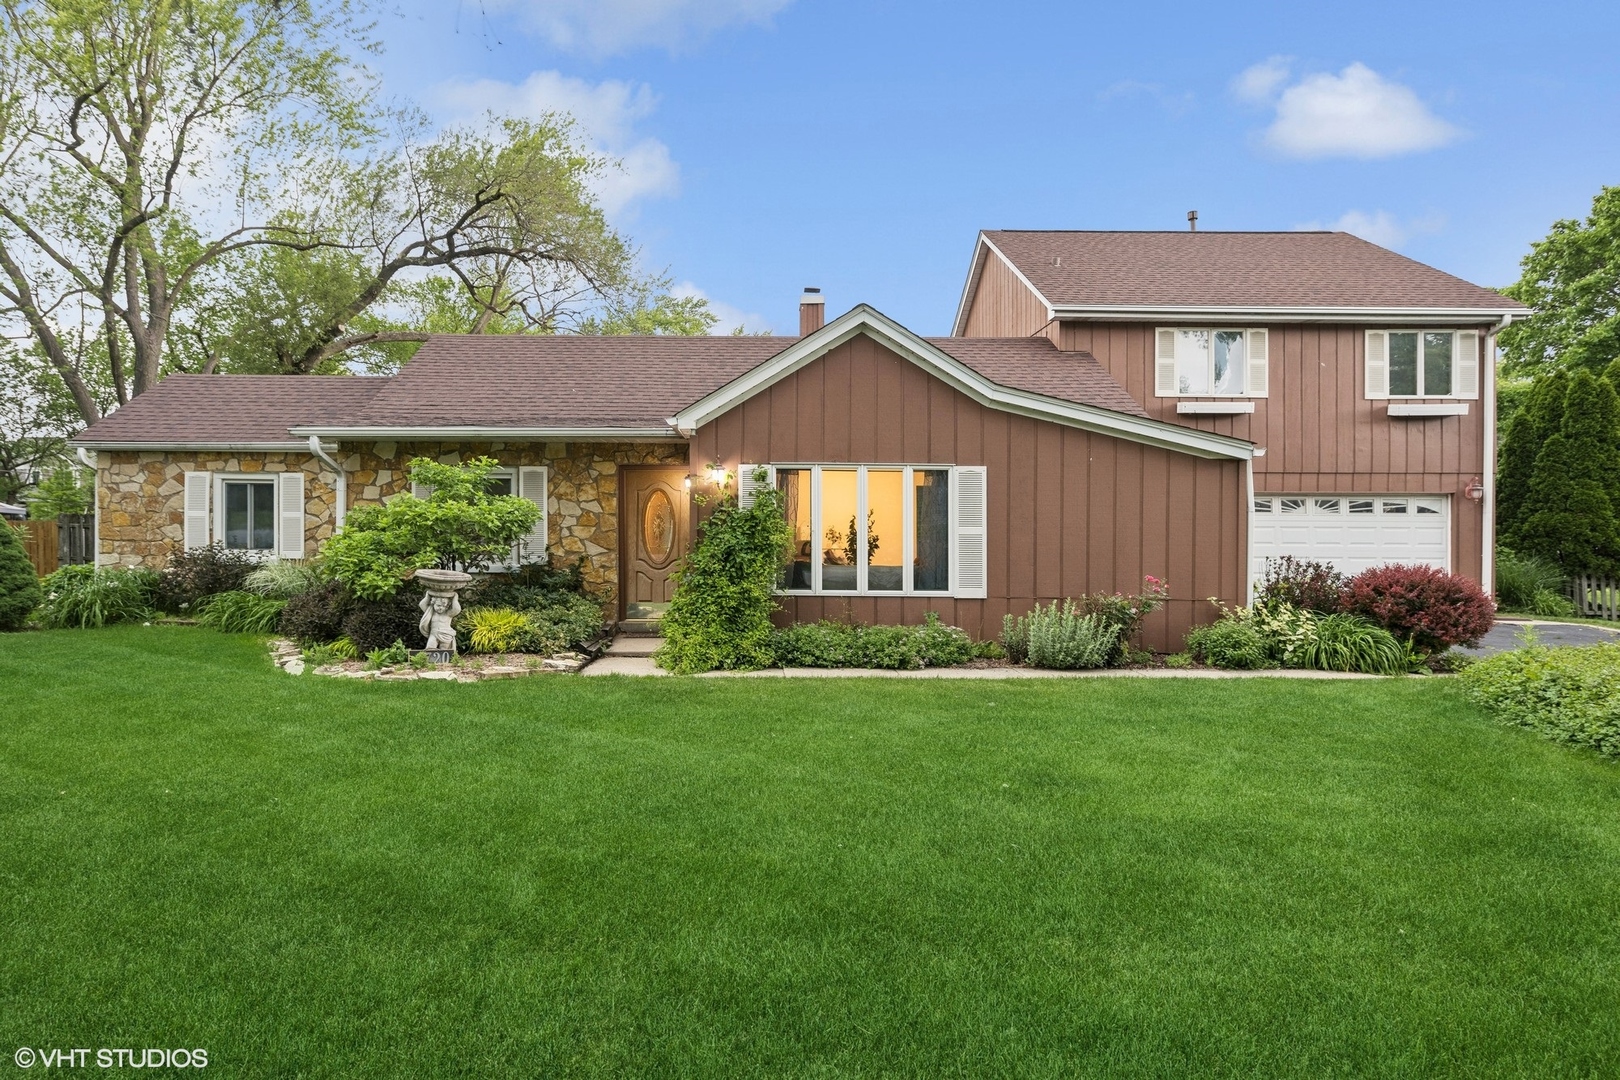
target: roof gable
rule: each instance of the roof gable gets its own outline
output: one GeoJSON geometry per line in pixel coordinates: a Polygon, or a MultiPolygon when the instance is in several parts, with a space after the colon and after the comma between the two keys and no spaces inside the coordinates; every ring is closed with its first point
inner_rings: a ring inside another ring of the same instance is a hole
{"type": "Polygon", "coordinates": [[[1498,317],[1530,310],[1517,301],[1343,232],[1136,232],[999,230],[981,232],[954,328],[962,332],[986,258],[1001,258],[1055,315],[1097,313],[1152,313],[1186,309],[1203,313],[1238,312],[1326,313],[1341,316],[1400,312],[1498,317]]]}

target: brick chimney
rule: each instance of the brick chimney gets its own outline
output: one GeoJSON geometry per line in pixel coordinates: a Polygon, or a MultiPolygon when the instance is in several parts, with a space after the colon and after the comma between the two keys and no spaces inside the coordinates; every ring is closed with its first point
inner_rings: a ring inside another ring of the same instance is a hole
{"type": "Polygon", "coordinates": [[[818,287],[806,287],[801,297],[800,306],[800,336],[806,336],[821,328],[825,323],[825,301],[818,287]]]}

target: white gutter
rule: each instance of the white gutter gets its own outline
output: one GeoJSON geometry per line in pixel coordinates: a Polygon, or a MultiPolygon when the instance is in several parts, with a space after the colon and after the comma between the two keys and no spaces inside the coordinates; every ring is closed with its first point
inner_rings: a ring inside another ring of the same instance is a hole
{"type": "Polygon", "coordinates": [[[681,438],[677,432],[666,426],[626,427],[555,427],[445,426],[329,427],[304,425],[289,428],[293,434],[303,437],[350,440],[487,440],[620,441],[643,440],[671,441],[681,438]]]}
{"type": "Polygon", "coordinates": [[[92,485],[92,516],[91,565],[100,565],[99,537],[100,505],[99,494],[99,474],[98,461],[94,452],[80,445],[76,450],[77,459],[91,471],[92,485]]]}
{"type": "Polygon", "coordinates": [[[1275,307],[1200,305],[1173,306],[1153,305],[1052,305],[1051,310],[1055,318],[1142,320],[1153,319],[1169,322],[1185,322],[1208,319],[1230,320],[1236,322],[1270,321],[1313,322],[1366,322],[1421,325],[1427,323],[1475,322],[1527,316],[1522,309],[1398,307],[1351,307],[1287,306],[1275,307]]]}
{"type": "Polygon", "coordinates": [[[347,500],[347,475],[342,465],[331,457],[321,445],[319,437],[311,435],[308,442],[309,451],[318,459],[330,467],[336,475],[336,503],[334,516],[336,529],[342,530],[346,516],[347,500]]]}
{"type": "Polygon", "coordinates": [[[86,441],[70,440],[69,445],[76,449],[155,452],[166,451],[221,451],[244,452],[294,452],[307,450],[307,444],[302,441],[264,442],[203,442],[161,441],[137,442],[92,440],[86,441]]]}

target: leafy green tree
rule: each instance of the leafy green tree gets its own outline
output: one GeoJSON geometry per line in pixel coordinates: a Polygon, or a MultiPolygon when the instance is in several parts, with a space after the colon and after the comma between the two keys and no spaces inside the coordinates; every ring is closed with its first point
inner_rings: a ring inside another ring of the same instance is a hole
{"type": "Polygon", "coordinates": [[[39,580],[23,546],[18,528],[0,523],[0,631],[9,631],[21,629],[28,617],[44,599],[39,580]]]}
{"type": "Polygon", "coordinates": [[[83,425],[74,402],[50,366],[35,349],[18,349],[0,343],[0,501],[20,503],[28,486],[27,477],[68,460],[67,440],[83,425]]]}
{"type": "Polygon", "coordinates": [[[1523,260],[1520,280],[1503,291],[1535,309],[1533,316],[1504,329],[1498,337],[1504,352],[1504,366],[1509,372],[1530,373],[1551,367],[1600,371],[1620,357],[1620,187],[1606,186],[1600,190],[1585,221],[1566,219],[1555,222],[1548,236],[1537,243],[1523,260]]]}
{"type": "Polygon", "coordinates": [[[413,459],[408,466],[412,481],[431,489],[426,499],[403,493],[378,506],[358,507],[350,511],[343,529],[326,543],[322,553],[327,570],[360,598],[376,600],[393,595],[414,570],[433,567],[474,572],[502,559],[537,523],[541,511],[533,502],[516,496],[498,496],[488,493],[488,476],[499,464],[494,458],[480,457],[459,465],[445,465],[426,458],[413,459]]]}
{"type": "Polygon", "coordinates": [[[1518,532],[1516,548],[1520,553],[1551,559],[1568,573],[1612,574],[1620,565],[1620,522],[1615,513],[1620,494],[1620,450],[1615,437],[1620,428],[1620,397],[1608,383],[1583,370],[1570,380],[1559,431],[1548,439],[1537,455],[1529,490],[1528,511],[1518,532]]]}
{"type": "MultiPolygon", "coordinates": [[[[791,548],[792,534],[785,515],[784,494],[761,483],[750,507],[740,507],[734,493],[725,495],[709,518],[699,524],[696,543],[674,575],[677,589],[661,624],[664,642],[656,654],[658,664],[679,674],[719,669],[757,669],[775,663],[771,615],[777,606],[775,595],[778,579],[791,548]]],[[[767,474],[761,468],[754,479],[762,482],[767,474]]]]}
{"type": "Polygon", "coordinates": [[[93,486],[79,477],[78,471],[70,467],[59,467],[51,472],[44,481],[39,484],[28,500],[29,518],[36,520],[54,520],[62,514],[82,514],[90,512],[93,502],[93,486]]]}
{"type": "Polygon", "coordinates": [[[577,329],[580,334],[613,336],[634,335],[699,336],[708,334],[719,321],[703,297],[676,297],[670,293],[670,279],[662,278],[638,283],[605,303],[600,312],[590,314],[579,322],[577,329]]]}
{"type": "Polygon", "coordinates": [[[1538,455],[1550,438],[1560,430],[1569,381],[1565,373],[1554,370],[1535,379],[1522,407],[1517,410],[1505,431],[1499,453],[1497,481],[1497,535],[1502,544],[1512,546],[1529,512],[1530,489],[1538,455]]]}

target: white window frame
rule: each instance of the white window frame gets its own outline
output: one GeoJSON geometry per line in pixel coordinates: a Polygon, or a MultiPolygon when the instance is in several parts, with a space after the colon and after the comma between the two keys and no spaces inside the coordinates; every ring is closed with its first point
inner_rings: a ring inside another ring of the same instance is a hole
{"type": "Polygon", "coordinates": [[[956,467],[947,464],[815,463],[772,463],[772,486],[782,470],[806,470],[810,471],[812,559],[812,589],[778,589],[782,595],[811,596],[920,597],[950,598],[956,596],[959,583],[957,511],[958,485],[956,467]],[[853,590],[831,590],[822,588],[821,538],[823,534],[821,499],[821,477],[823,470],[857,472],[857,551],[863,553],[857,564],[857,588],[853,590]],[[902,517],[903,525],[902,562],[903,581],[901,590],[873,590],[869,588],[866,544],[869,470],[902,473],[902,517]],[[914,588],[915,534],[915,501],[912,497],[915,471],[944,471],[948,478],[947,524],[949,551],[947,588],[943,590],[918,590],[914,588]]]}
{"type": "MultiPolygon", "coordinates": [[[[1461,329],[1443,327],[1429,328],[1395,327],[1373,331],[1384,335],[1384,379],[1387,399],[1407,401],[1418,400],[1462,400],[1466,396],[1459,392],[1459,378],[1464,361],[1462,356],[1461,329]],[[1449,389],[1446,394],[1424,393],[1425,358],[1426,348],[1425,337],[1430,334],[1450,334],[1452,341],[1452,358],[1449,389]],[[1417,334],[1416,394],[1397,394],[1392,389],[1391,338],[1393,334],[1417,334]]],[[[1468,400],[1478,395],[1468,395],[1468,400]]],[[[1475,349],[1479,346],[1476,338],[1475,349]]]]}
{"type": "Polygon", "coordinates": [[[1205,326],[1155,326],[1152,341],[1153,382],[1156,398],[1203,398],[1219,400],[1239,400],[1255,398],[1267,398],[1269,394],[1269,329],[1265,327],[1205,326]],[[1164,333],[1180,334],[1186,332],[1204,332],[1210,334],[1210,343],[1207,376],[1208,391],[1182,393],[1179,389],[1179,366],[1173,383],[1174,391],[1166,393],[1158,378],[1159,350],[1160,335],[1164,333]],[[1237,332],[1243,336],[1244,350],[1243,372],[1245,390],[1240,393],[1215,393],[1215,358],[1214,335],[1220,332],[1237,332]],[[1264,343],[1265,359],[1259,362],[1266,366],[1265,376],[1256,389],[1254,375],[1256,334],[1264,343]]]}
{"type": "Polygon", "coordinates": [[[232,483],[265,483],[270,486],[272,495],[272,516],[275,523],[274,540],[270,549],[228,549],[243,552],[248,558],[265,561],[279,561],[282,544],[281,497],[278,478],[282,474],[274,472],[240,473],[217,473],[213,473],[213,483],[210,537],[223,549],[226,543],[225,506],[225,495],[226,485],[232,483]]]}

